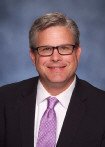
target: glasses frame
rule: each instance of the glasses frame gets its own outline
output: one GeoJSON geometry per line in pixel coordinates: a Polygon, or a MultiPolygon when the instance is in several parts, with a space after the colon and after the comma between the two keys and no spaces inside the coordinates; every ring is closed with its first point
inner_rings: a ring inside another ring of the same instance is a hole
{"type": "Polygon", "coordinates": [[[51,56],[54,52],[55,49],[57,49],[58,53],[61,55],[71,55],[76,47],[76,45],[72,44],[63,44],[65,45],[53,46],[46,46],[48,45],[44,46],[32,47],[31,48],[34,52],[36,50],[40,56],[47,57],[47,56],[51,56]],[[49,55],[44,55],[40,54],[39,49],[41,47],[47,47],[45,48],[50,47],[53,49],[51,54],[49,55]],[[67,46],[67,45],[72,47],[72,52],[68,54],[64,54],[60,53],[59,48],[59,47],[66,46],[67,46]]]}

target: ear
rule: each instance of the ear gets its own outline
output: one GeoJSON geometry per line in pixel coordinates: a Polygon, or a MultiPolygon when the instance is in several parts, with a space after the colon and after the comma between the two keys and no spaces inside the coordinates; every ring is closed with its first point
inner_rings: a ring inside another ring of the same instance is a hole
{"type": "Polygon", "coordinates": [[[78,62],[79,62],[81,54],[81,50],[82,50],[79,46],[76,50],[76,54],[78,62]]]}
{"type": "Polygon", "coordinates": [[[30,53],[30,57],[31,59],[33,64],[35,65],[35,54],[30,48],[29,55],[30,53]]]}

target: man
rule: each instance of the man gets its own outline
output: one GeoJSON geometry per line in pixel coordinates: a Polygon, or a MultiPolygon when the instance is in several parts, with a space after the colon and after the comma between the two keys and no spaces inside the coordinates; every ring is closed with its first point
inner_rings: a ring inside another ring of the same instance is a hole
{"type": "Polygon", "coordinates": [[[60,13],[49,13],[37,19],[33,24],[31,28],[29,33],[30,55],[31,59],[37,70],[40,76],[33,78],[16,83],[4,86],[0,88],[0,147],[67,147],[105,147],[105,92],[98,89],[94,87],[85,81],[79,79],[76,75],[76,70],[79,62],[81,51],[79,39],[79,30],[75,22],[71,19],[69,19],[60,13]]]}

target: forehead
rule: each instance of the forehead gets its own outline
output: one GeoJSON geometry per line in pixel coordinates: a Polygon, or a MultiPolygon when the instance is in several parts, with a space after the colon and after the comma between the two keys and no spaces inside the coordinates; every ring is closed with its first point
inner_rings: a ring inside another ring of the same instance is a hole
{"type": "Polygon", "coordinates": [[[67,43],[71,43],[69,42],[73,43],[74,39],[74,36],[72,30],[66,27],[62,26],[54,26],[52,27],[46,28],[45,30],[37,32],[36,41],[37,44],[45,45],[50,43],[54,45],[57,45],[65,43],[65,44],[67,43]]]}

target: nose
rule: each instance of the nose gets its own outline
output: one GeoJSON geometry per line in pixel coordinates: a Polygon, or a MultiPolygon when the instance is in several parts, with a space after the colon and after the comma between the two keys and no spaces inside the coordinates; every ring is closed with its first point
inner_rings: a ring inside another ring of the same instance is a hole
{"type": "Polygon", "coordinates": [[[55,62],[59,61],[60,59],[61,61],[61,56],[58,51],[58,48],[54,48],[53,53],[51,56],[51,60],[55,62]]]}

